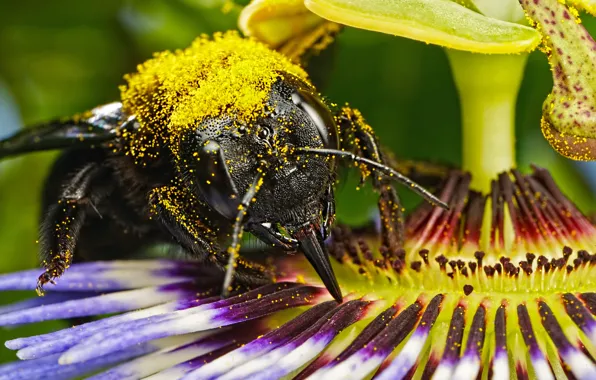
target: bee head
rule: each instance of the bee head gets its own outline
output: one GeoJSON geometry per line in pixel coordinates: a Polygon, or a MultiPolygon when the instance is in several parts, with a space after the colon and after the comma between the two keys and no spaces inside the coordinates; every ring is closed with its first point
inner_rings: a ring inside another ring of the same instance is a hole
{"type": "Polygon", "coordinates": [[[266,243],[281,245],[288,249],[301,248],[335,298],[341,301],[341,292],[334,275],[323,242],[327,224],[332,218],[334,200],[332,188],[335,178],[335,162],[333,157],[298,154],[296,148],[338,148],[338,133],[334,118],[329,109],[311,88],[297,79],[282,79],[273,84],[264,112],[249,123],[239,121],[230,114],[206,120],[196,129],[184,135],[179,148],[182,164],[182,176],[198,197],[212,209],[235,225],[239,223],[266,243]]]}
{"type": "Polygon", "coordinates": [[[185,134],[180,143],[180,158],[183,163],[182,176],[206,204],[230,221],[235,219],[242,196],[246,194],[258,173],[263,173],[263,181],[248,210],[247,223],[269,223],[291,229],[307,222],[318,223],[326,201],[329,196],[328,189],[334,180],[335,166],[334,158],[299,155],[294,152],[295,148],[338,148],[338,133],[334,118],[329,109],[310,86],[293,77],[281,77],[272,87],[263,113],[250,122],[241,122],[232,115],[225,115],[203,121],[199,127],[185,134]]]}

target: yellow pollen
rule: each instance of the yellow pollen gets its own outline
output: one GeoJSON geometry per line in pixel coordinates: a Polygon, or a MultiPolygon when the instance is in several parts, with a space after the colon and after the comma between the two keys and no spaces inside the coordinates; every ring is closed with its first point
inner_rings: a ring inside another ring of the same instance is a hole
{"type": "Polygon", "coordinates": [[[227,115],[234,118],[235,122],[248,125],[266,111],[266,103],[273,84],[283,74],[289,74],[309,83],[306,72],[279,53],[271,50],[263,44],[255,40],[241,37],[237,32],[232,31],[224,33],[216,33],[213,37],[201,36],[189,48],[173,52],[165,51],[137,67],[138,72],[124,76],[127,84],[120,89],[124,112],[136,116],[141,128],[137,132],[126,136],[130,143],[130,153],[137,159],[153,158],[157,155],[161,146],[170,146],[175,156],[179,158],[178,148],[180,140],[188,130],[199,128],[206,119],[227,115]]]}

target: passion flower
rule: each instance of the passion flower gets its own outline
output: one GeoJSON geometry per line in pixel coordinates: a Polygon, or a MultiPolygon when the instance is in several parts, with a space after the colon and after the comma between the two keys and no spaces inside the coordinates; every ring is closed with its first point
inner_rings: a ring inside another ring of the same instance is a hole
{"type": "MultiPolygon", "coordinates": [[[[91,374],[94,379],[133,378],[170,379],[318,378],[323,379],[360,378],[398,379],[406,377],[470,379],[487,376],[498,379],[537,377],[541,379],[572,377],[584,379],[596,378],[596,279],[596,256],[590,252],[596,239],[596,228],[561,192],[547,171],[536,167],[530,176],[514,170],[500,175],[486,195],[470,189],[470,175],[455,170],[446,179],[438,194],[452,207],[447,211],[424,205],[411,214],[406,223],[407,239],[403,250],[389,252],[371,230],[354,231],[338,226],[328,244],[345,300],[341,305],[334,302],[301,254],[277,259],[275,283],[239,292],[223,300],[218,295],[222,274],[193,262],[162,260],[75,264],[54,286],[48,287],[48,295],[1,308],[0,325],[11,326],[48,320],[111,314],[116,315],[43,335],[19,338],[5,343],[23,360],[0,367],[0,377],[9,379],[54,378],[70,378],[91,374]]],[[[0,290],[35,289],[38,270],[0,276],[0,290]]]]}

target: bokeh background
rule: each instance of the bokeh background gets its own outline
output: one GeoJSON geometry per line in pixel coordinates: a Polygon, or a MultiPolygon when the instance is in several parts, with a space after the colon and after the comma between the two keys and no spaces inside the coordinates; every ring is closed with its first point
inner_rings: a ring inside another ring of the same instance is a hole
{"type": "MultiPolygon", "coordinates": [[[[237,11],[222,12],[222,0],[115,0],[93,1],[63,0],[23,0],[19,1],[0,1],[0,139],[25,126],[46,120],[70,115],[118,99],[122,76],[158,50],[184,48],[199,34],[236,28],[237,11]]],[[[360,109],[376,131],[381,141],[401,158],[438,162],[458,166],[461,161],[460,109],[448,62],[442,48],[387,35],[347,28],[340,36],[333,47],[308,66],[320,85],[319,90],[337,103],[347,102],[360,109]]],[[[41,189],[45,175],[57,152],[46,152],[0,161],[0,273],[37,267],[36,241],[41,189]]],[[[593,193],[596,188],[595,165],[588,163],[579,164],[564,159],[552,151],[541,135],[539,128],[541,105],[552,84],[547,61],[541,53],[535,51],[529,59],[518,102],[517,129],[519,167],[525,171],[531,162],[550,169],[564,190],[589,214],[596,210],[593,193]]],[[[337,201],[339,220],[352,224],[364,224],[375,211],[376,198],[369,186],[356,191],[357,177],[352,173],[341,183],[337,201]]],[[[0,331],[0,343],[15,336],[30,335],[64,326],[63,321],[0,331]]],[[[0,305],[34,293],[22,294],[0,294],[0,305]]],[[[14,355],[1,345],[0,361],[14,360],[14,355]]],[[[402,190],[406,205],[410,207],[420,200],[402,190]]],[[[596,22],[586,15],[584,21],[594,36],[596,22]]]]}

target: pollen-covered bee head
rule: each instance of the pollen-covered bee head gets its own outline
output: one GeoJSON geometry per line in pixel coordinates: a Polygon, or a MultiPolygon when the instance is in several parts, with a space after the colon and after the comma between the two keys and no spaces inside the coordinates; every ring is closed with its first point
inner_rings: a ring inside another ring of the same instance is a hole
{"type": "Polygon", "coordinates": [[[334,177],[333,159],[326,157],[301,156],[294,151],[297,147],[324,148],[336,148],[338,139],[335,123],[331,113],[309,86],[294,78],[289,80],[282,77],[273,85],[263,114],[251,122],[238,121],[232,114],[208,119],[196,129],[189,131],[180,141],[180,155],[185,164],[185,177],[192,177],[199,193],[210,206],[232,220],[236,215],[240,197],[248,191],[255,177],[260,171],[263,175],[263,181],[250,207],[249,221],[257,223],[276,223],[289,227],[309,221],[317,222],[330,195],[329,190],[334,177]]]}
{"type": "Polygon", "coordinates": [[[246,223],[267,223],[293,230],[307,223],[318,225],[333,200],[332,186],[334,169],[333,157],[301,155],[293,151],[297,148],[337,148],[338,140],[335,122],[330,110],[319,97],[304,70],[280,54],[253,40],[240,37],[237,33],[229,32],[211,37],[201,37],[187,49],[173,53],[163,53],[139,66],[137,72],[126,77],[127,85],[122,88],[123,111],[136,117],[140,128],[125,138],[129,140],[129,153],[141,165],[171,156],[183,186],[190,190],[213,210],[231,221],[236,218],[243,198],[258,188],[251,200],[246,223]]]}

